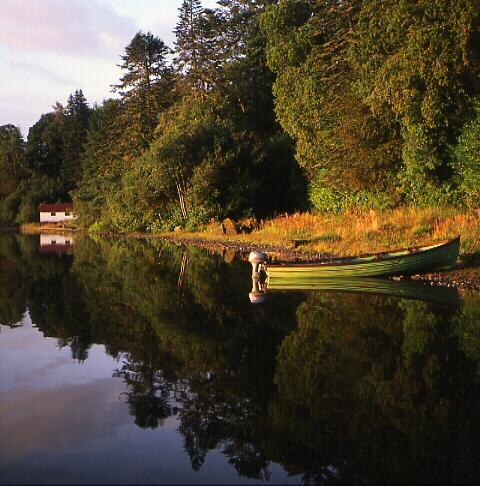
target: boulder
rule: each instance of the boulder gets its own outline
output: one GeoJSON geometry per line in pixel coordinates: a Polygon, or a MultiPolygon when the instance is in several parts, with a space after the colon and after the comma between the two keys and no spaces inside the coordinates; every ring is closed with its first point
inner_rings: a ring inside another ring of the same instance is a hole
{"type": "Polygon", "coordinates": [[[237,235],[238,233],[235,223],[229,218],[226,218],[222,223],[223,230],[223,234],[229,236],[233,235],[237,235]]]}

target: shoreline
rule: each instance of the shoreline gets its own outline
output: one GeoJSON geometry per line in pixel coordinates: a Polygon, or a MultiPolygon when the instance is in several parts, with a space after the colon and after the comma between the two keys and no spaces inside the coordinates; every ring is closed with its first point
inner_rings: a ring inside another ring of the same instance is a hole
{"type": "MultiPolygon", "coordinates": [[[[191,246],[202,249],[211,250],[219,249],[226,250],[233,250],[245,254],[257,249],[270,255],[274,253],[279,259],[284,259],[307,262],[331,257],[333,254],[316,252],[309,250],[300,250],[282,245],[259,244],[254,242],[241,241],[228,238],[213,238],[203,237],[196,233],[170,233],[154,234],[133,232],[135,233],[114,234],[110,233],[100,235],[107,238],[155,239],[178,245],[191,246]]],[[[393,277],[394,280],[408,280],[424,282],[431,285],[455,287],[461,290],[469,290],[480,291],[480,252],[478,253],[461,255],[455,269],[439,272],[432,272],[417,275],[393,277]]]]}
{"type": "MultiPolygon", "coordinates": [[[[306,248],[299,248],[294,245],[295,240],[288,240],[288,244],[283,241],[274,243],[262,243],[249,235],[224,236],[201,233],[178,232],[162,233],[148,233],[140,232],[118,233],[105,232],[97,235],[107,239],[120,239],[125,238],[163,241],[171,244],[194,247],[207,250],[233,251],[245,254],[255,250],[262,251],[275,259],[304,262],[317,261],[335,256],[333,253],[316,251],[306,248]]],[[[432,285],[456,287],[461,290],[467,290],[480,291],[480,251],[461,254],[455,269],[447,271],[435,272],[410,276],[403,276],[393,277],[393,279],[419,281],[432,285]]],[[[21,228],[1,228],[0,231],[9,233],[19,231],[21,228]]],[[[88,234],[84,230],[76,228],[75,232],[79,234],[88,234]]],[[[24,234],[34,234],[28,231],[24,234]]],[[[71,229],[65,231],[70,233],[71,229]]]]}

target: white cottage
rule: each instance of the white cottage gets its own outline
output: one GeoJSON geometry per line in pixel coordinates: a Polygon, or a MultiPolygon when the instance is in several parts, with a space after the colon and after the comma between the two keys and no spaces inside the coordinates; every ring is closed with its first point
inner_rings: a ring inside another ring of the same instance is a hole
{"type": "Polygon", "coordinates": [[[74,220],[75,218],[73,211],[73,203],[63,203],[61,204],[41,204],[39,208],[40,214],[40,223],[60,223],[68,221],[74,220]]]}

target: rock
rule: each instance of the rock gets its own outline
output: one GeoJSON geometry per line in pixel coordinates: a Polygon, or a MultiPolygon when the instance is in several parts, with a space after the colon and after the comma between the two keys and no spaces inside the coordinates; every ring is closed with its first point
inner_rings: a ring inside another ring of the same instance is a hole
{"type": "Polygon", "coordinates": [[[214,234],[221,235],[225,235],[225,229],[223,223],[222,223],[218,225],[217,225],[215,230],[214,233],[214,234]]]}
{"type": "Polygon", "coordinates": [[[238,234],[235,224],[230,218],[226,218],[223,222],[222,224],[224,233],[222,234],[229,236],[238,234]]]}
{"type": "Polygon", "coordinates": [[[297,240],[292,240],[292,244],[294,248],[298,248],[298,247],[309,243],[309,240],[305,239],[295,239],[297,240]]]}

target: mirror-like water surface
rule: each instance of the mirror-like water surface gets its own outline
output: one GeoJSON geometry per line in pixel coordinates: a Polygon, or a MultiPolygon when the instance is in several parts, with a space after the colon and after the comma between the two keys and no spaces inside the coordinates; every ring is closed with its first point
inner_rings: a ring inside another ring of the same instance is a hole
{"type": "Polygon", "coordinates": [[[212,255],[205,251],[139,240],[41,239],[37,236],[0,235],[0,483],[63,483],[286,483],[343,481],[354,482],[477,482],[480,468],[480,298],[474,294],[459,295],[454,289],[434,289],[405,284],[378,292],[346,287],[270,293],[261,305],[250,304],[252,288],[249,266],[234,254],[212,255]]]}

